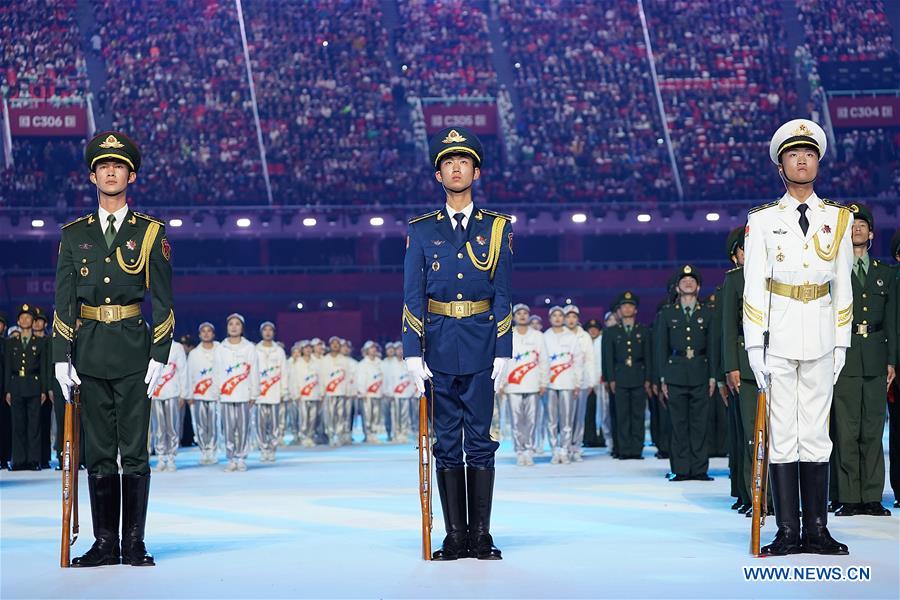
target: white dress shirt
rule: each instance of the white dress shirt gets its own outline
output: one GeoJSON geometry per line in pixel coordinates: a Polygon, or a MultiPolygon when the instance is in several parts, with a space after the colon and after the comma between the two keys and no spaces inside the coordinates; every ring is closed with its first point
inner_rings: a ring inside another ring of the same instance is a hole
{"type": "Polygon", "coordinates": [[[113,213],[110,213],[101,206],[98,210],[98,217],[101,225],[101,229],[104,234],[106,233],[108,224],[107,221],[110,214],[114,216],[115,220],[114,222],[115,232],[118,232],[128,212],[129,208],[127,204],[113,213]]]}
{"type": "Polygon", "coordinates": [[[465,216],[462,220],[462,225],[464,229],[467,228],[468,223],[474,207],[474,203],[470,202],[465,208],[460,211],[455,210],[448,204],[446,204],[446,209],[448,213],[452,227],[455,230],[457,223],[454,217],[457,213],[461,213],[465,216]]]}

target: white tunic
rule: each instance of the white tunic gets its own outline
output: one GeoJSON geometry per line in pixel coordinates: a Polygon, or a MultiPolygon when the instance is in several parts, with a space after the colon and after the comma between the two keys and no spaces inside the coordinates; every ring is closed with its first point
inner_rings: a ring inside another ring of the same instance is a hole
{"type": "Polygon", "coordinates": [[[189,394],[188,382],[187,360],[183,346],[174,341],[171,345],[167,364],[163,368],[152,394],[152,398],[163,400],[178,398],[187,398],[189,394]]]}
{"type": "Polygon", "coordinates": [[[549,379],[549,364],[544,335],[529,327],[523,336],[516,326],[513,330],[513,342],[512,359],[508,360],[503,382],[506,392],[516,394],[530,394],[539,392],[540,388],[546,387],[549,379]]]}
{"type": "Polygon", "coordinates": [[[217,383],[214,379],[217,364],[221,359],[220,342],[214,341],[212,349],[207,349],[201,344],[194,348],[188,356],[188,368],[190,399],[212,401],[218,400],[221,382],[217,383]]]}
{"type": "Polygon", "coordinates": [[[260,390],[258,360],[257,354],[254,344],[242,337],[238,344],[233,344],[227,340],[223,341],[220,345],[222,359],[218,366],[218,372],[214,379],[220,387],[220,401],[224,403],[247,402],[258,398],[260,390]]]}
{"type": "Polygon", "coordinates": [[[786,193],[777,203],[750,212],[745,237],[745,283],[743,304],[745,344],[747,348],[763,346],[763,334],[770,320],[769,354],[795,360],[812,360],[833,352],[835,346],[849,347],[851,337],[852,303],[851,273],[854,259],[851,240],[852,214],[845,208],[825,203],[814,194],[806,201],[809,226],[806,236],[802,232],[799,223],[798,201],[786,193]],[[822,297],[805,302],[775,294],[771,294],[771,312],[766,282],[769,277],[786,285],[830,284],[830,292],[822,297]]]}
{"type": "Polygon", "coordinates": [[[543,333],[545,343],[548,354],[549,368],[548,388],[555,390],[573,390],[579,386],[583,378],[583,367],[584,361],[581,351],[581,345],[576,335],[565,327],[558,334],[551,328],[543,333]]]}
{"type": "Polygon", "coordinates": [[[285,373],[286,356],[284,350],[278,345],[273,342],[268,348],[263,342],[259,342],[256,346],[258,361],[260,387],[258,403],[263,404],[279,404],[287,395],[287,384],[285,373]]]}

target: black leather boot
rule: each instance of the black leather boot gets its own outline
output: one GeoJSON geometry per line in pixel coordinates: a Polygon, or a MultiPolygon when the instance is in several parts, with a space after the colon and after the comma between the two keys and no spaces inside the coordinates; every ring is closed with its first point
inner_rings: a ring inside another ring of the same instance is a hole
{"type": "Polygon", "coordinates": [[[801,538],[802,552],[826,555],[849,555],[848,547],[832,538],[827,528],[827,504],[829,469],[829,463],[799,462],[800,488],[803,510],[803,532],[801,538]]]}
{"type": "Polygon", "coordinates": [[[74,558],[71,562],[71,567],[94,567],[112,565],[118,565],[120,561],[119,518],[120,510],[120,478],[118,474],[112,475],[89,475],[88,480],[92,525],[95,541],[90,549],[83,556],[74,558]]]}
{"type": "Polygon", "coordinates": [[[433,553],[432,560],[439,561],[449,561],[468,557],[468,532],[466,506],[466,482],[465,471],[463,467],[437,470],[437,482],[445,524],[446,535],[441,548],[433,553]]]}
{"type": "Polygon", "coordinates": [[[770,480],[775,508],[775,516],[778,529],[774,540],[769,544],[761,548],[761,555],[774,556],[781,556],[800,553],[799,479],[798,463],[773,464],[769,465],[770,480]]]}
{"type": "Polygon", "coordinates": [[[485,469],[477,469],[468,467],[467,474],[469,521],[469,548],[471,555],[480,560],[498,560],[502,558],[500,550],[494,546],[490,531],[490,521],[495,470],[491,468],[485,469]]]}
{"type": "Polygon", "coordinates": [[[155,566],[154,558],[147,551],[144,543],[145,527],[149,495],[150,475],[142,475],[124,474],[122,478],[123,500],[122,557],[122,563],[134,566],[155,566]]]}

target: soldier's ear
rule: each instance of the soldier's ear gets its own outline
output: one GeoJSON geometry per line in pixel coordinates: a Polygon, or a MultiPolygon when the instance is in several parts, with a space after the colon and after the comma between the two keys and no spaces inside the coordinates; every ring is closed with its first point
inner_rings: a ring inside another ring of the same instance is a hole
{"type": "Polygon", "coordinates": [[[435,173],[435,178],[439,183],[443,183],[442,180],[442,176],[440,170],[436,170],[435,173]]]}
{"type": "Polygon", "coordinates": [[[137,173],[134,171],[130,171],[129,174],[128,179],[128,183],[131,184],[135,182],[136,181],[137,173]]]}
{"type": "Polygon", "coordinates": [[[89,175],[89,178],[92,184],[96,185],[97,183],[96,175],[94,171],[91,171],[89,175]]]}
{"type": "Polygon", "coordinates": [[[474,169],[474,173],[473,180],[478,180],[480,177],[480,167],[475,167],[474,169]]]}

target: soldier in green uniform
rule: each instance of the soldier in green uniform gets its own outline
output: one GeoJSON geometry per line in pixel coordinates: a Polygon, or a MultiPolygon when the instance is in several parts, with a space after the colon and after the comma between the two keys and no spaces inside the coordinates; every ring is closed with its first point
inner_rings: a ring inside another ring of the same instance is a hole
{"type": "Polygon", "coordinates": [[[745,225],[735,229],[729,234],[726,245],[731,260],[736,266],[726,273],[722,288],[720,305],[722,313],[722,365],[729,393],[729,411],[732,440],[729,451],[735,455],[730,463],[731,477],[738,493],[734,508],[742,514],[749,514],[752,504],[750,486],[752,459],[752,439],[755,428],[756,408],[756,381],[750,366],[744,346],[742,324],[743,320],[742,301],[744,286],[743,265],[744,259],[743,244],[745,225]]]}
{"type": "Polygon", "coordinates": [[[622,323],[607,329],[602,339],[602,364],[603,376],[614,396],[616,420],[615,434],[618,459],[643,459],[642,453],[645,436],[644,417],[650,390],[650,379],[652,355],[649,329],[636,322],[638,297],[630,291],[625,291],[616,303],[622,315],[622,323]]]}
{"type": "MultiPolygon", "coordinates": [[[[50,469],[51,435],[52,428],[54,391],[52,384],[53,377],[48,377],[47,398],[40,406],[40,432],[39,445],[40,465],[41,469],[50,469]]],[[[46,313],[38,306],[34,306],[34,317],[33,334],[36,338],[44,339],[47,346],[47,351],[43,353],[47,366],[47,374],[52,373],[52,354],[49,344],[49,338],[46,338],[48,321],[46,313]]]]}
{"type": "Polygon", "coordinates": [[[651,361],[651,369],[650,373],[652,401],[656,403],[657,417],[654,423],[653,414],[651,410],[651,434],[657,447],[656,459],[670,460],[671,442],[671,418],[668,405],[661,392],[660,375],[660,365],[656,357],[656,343],[661,325],[660,315],[668,305],[676,303],[678,295],[675,289],[676,276],[672,276],[667,285],[667,298],[657,305],[654,320],[651,331],[651,340],[654,360],[651,361]]]}
{"type": "Polygon", "coordinates": [[[5,401],[6,397],[6,380],[5,357],[7,342],[6,335],[7,331],[7,318],[5,312],[0,311],[0,470],[5,470],[10,468],[11,453],[11,417],[9,404],[5,401]]]}
{"type": "MultiPolygon", "coordinates": [[[[893,385],[889,388],[888,399],[889,423],[889,481],[895,498],[893,508],[900,508],[900,381],[895,377],[893,385]]],[[[900,228],[894,234],[890,243],[890,252],[895,262],[893,268],[895,275],[895,281],[894,292],[897,299],[895,315],[895,330],[887,335],[894,335],[898,348],[895,372],[900,366],[900,228]]]]}
{"type": "Polygon", "coordinates": [[[11,410],[12,440],[12,456],[13,470],[40,470],[40,416],[41,404],[47,401],[47,383],[48,377],[45,340],[34,335],[33,327],[35,314],[34,307],[28,304],[23,304],[18,311],[17,322],[20,329],[20,338],[8,340],[5,356],[6,391],[5,400],[11,410]]]}
{"type": "Polygon", "coordinates": [[[126,203],[126,188],[135,181],[142,161],[137,147],[129,138],[118,132],[103,132],[88,143],[85,154],[91,182],[97,186],[99,209],[63,227],[56,278],[56,309],[53,326],[53,351],[56,377],[67,400],[72,383],[80,384],[93,529],[96,540],[87,554],[73,560],[72,567],[89,567],[121,563],[149,567],[155,562],[145,549],[144,536],[150,478],[148,439],[150,416],[149,394],[167,360],[174,329],[170,256],[171,251],[162,222],[131,210],[126,203]],[[140,306],[148,289],[152,299],[152,327],[146,322],[140,306]],[[74,343],[73,366],[66,363],[70,348],[74,343]],[[120,554],[119,524],[120,504],[122,509],[122,534],[120,554]],[[118,472],[117,455],[121,455],[122,475],[118,472]],[[82,320],[79,329],[75,329],[76,316],[82,320]]]}
{"type": "Polygon", "coordinates": [[[709,360],[714,373],[718,390],[710,396],[709,423],[707,439],[707,449],[710,457],[725,457],[728,453],[727,401],[724,392],[725,386],[721,362],[721,319],[722,315],[719,300],[721,292],[721,284],[714,289],[703,304],[713,313],[709,329],[709,360]]]}
{"type": "Polygon", "coordinates": [[[678,272],[676,282],[677,302],[662,308],[658,318],[658,330],[655,335],[656,359],[660,366],[660,391],[668,406],[671,419],[671,446],[670,457],[672,476],[669,481],[701,480],[711,481],[708,471],[707,437],[708,433],[710,398],[716,388],[714,369],[710,355],[709,331],[713,312],[698,300],[701,278],[694,266],[686,265],[678,272]]]}
{"type": "Polygon", "coordinates": [[[854,256],[852,283],[853,297],[853,315],[851,345],[847,352],[846,363],[835,385],[832,412],[834,456],[838,482],[837,488],[839,508],[834,516],[851,516],[861,514],[886,517],[892,513],[881,504],[885,472],[882,440],[886,415],[886,391],[894,380],[897,351],[895,330],[896,304],[894,274],[891,267],[869,257],[868,250],[874,237],[874,219],[868,208],[859,203],[853,203],[848,206],[854,216],[851,234],[854,256]]]}

